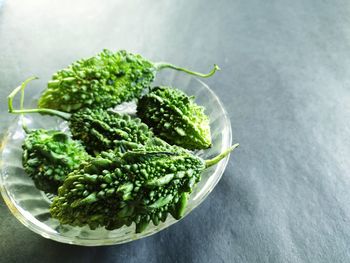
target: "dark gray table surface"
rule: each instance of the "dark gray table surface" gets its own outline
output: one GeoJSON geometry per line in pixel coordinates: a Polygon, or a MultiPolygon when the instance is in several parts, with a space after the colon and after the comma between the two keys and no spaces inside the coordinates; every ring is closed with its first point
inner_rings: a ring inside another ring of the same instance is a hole
{"type": "Polygon", "coordinates": [[[81,57],[91,56],[103,48],[124,49],[140,53],[154,61],[163,60],[206,72],[214,62],[223,69],[216,76],[206,81],[222,100],[230,116],[235,140],[242,145],[232,156],[222,179],[206,201],[181,222],[153,236],[124,245],[87,248],[56,243],[31,232],[13,217],[1,199],[0,204],[0,262],[350,262],[350,143],[349,139],[350,125],[350,1],[267,0],[177,1],[81,1],[7,0],[0,9],[0,133],[4,131],[13,118],[6,113],[6,97],[10,90],[30,75],[41,77],[27,94],[39,93],[54,71],[81,57]]]}

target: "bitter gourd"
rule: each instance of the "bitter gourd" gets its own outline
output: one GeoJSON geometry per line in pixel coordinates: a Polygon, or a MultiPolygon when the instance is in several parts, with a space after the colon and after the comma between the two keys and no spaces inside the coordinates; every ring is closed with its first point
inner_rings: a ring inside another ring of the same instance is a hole
{"type": "Polygon", "coordinates": [[[89,157],[80,142],[72,140],[68,135],[60,131],[52,130],[37,129],[28,132],[26,137],[22,146],[23,151],[22,160],[22,164],[26,173],[33,179],[36,187],[40,190],[51,193],[56,194],[59,186],[61,185],[68,174],[79,167],[82,162],[86,161],[89,157]]]}
{"type": "Polygon", "coordinates": [[[119,228],[125,225],[130,226],[134,221],[137,233],[144,231],[151,221],[157,226],[161,221],[165,221],[169,213],[176,219],[180,219],[184,215],[188,198],[194,187],[200,179],[201,172],[208,167],[214,165],[226,156],[238,145],[233,146],[213,159],[206,161],[179,147],[154,143],[144,146],[138,146],[135,150],[130,149],[122,154],[116,154],[110,151],[102,153],[83,167],[71,173],[59,189],[58,196],[54,199],[50,210],[53,217],[58,219],[63,224],[69,224],[75,226],[83,226],[87,225],[92,229],[103,227],[110,230],[119,228]]]}
{"type": "Polygon", "coordinates": [[[205,149],[211,146],[211,136],[208,116],[204,112],[204,108],[196,104],[193,97],[189,97],[183,92],[176,88],[164,87],[154,87],[149,93],[145,95],[138,101],[137,108],[137,116],[152,129],[154,133],[171,144],[175,144],[188,149],[205,149]]]}
{"type": "Polygon", "coordinates": [[[74,112],[84,107],[95,108],[109,108],[126,101],[129,101],[140,96],[143,89],[149,86],[154,79],[157,71],[167,68],[183,71],[190,74],[202,77],[208,77],[214,74],[219,68],[215,65],[214,69],[208,74],[203,74],[195,72],[167,63],[154,63],[146,59],[139,55],[122,50],[115,52],[105,49],[100,53],[93,57],[86,59],[81,59],[73,63],[66,68],[59,71],[53,75],[52,80],[48,84],[38,102],[39,108],[49,108],[69,112],[74,112]]]}

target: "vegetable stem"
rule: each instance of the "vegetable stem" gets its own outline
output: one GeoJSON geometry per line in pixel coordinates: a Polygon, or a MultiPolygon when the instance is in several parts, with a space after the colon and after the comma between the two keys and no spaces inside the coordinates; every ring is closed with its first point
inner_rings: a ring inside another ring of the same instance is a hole
{"type": "MultiPolygon", "coordinates": [[[[22,96],[23,96],[25,86],[31,81],[35,79],[37,79],[38,78],[34,76],[32,77],[31,77],[26,80],[19,86],[12,91],[8,97],[8,111],[11,113],[13,110],[13,99],[16,94],[21,90],[22,92],[22,96]]],[[[21,97],[20,106],[21,107],[23,107],[23,103],[24,99],[25,98],[21,97]]]]}
{"type": "MultiPolygon", "coordinates": [[[[21,111],[24,107],[24,90],[26,85],[29,81],[33,79],[38,79],[35,76],[28,79],[24,82],[21,85],[21,89],[20,106],[21,111]]],[[[22,129],[26,132],[24,133],[29,134],[30,132],[30,131],[25,122],[25,119],[23,114],[21,115],[22,129]]]]}
{"type": "Polygon", "coordinates": [[[212,166],[216,164],[224,158],[231,152],[240,145],[238,143],[233,145],[223,152],[215,157],[211,159],[205,161],[206,167],[207,168],[212,166]]]}
{"type": "Polygon", "coordinates": [[[41,108],[35,108],[37,109],[32,109],[14,110],[8,112],[15,114],[30,113],[35,113],[46,114],[59,117],[65,120],[69,120],[71,114],[55,110],[51,109],[41,108]]]}
{"type": "Polygon", "coordinates": [[[69,119],[71,115],[67,113],[51,109],[42,108],[34,109],[23,109],[24,97],[24,90],[27,84],[31,81],[35,79],[37,79],[37,77],[31,77],[29,78],[23,82],[21,86],[19,86],[12,91],[8,97],[8,109],[9,113],[17,114],[30,113],[36,113],[47,114],[57,116],[65,120],[69,120],[69,119]],[[21,89],[21,95],[20,106],[20,110],[15,110],[13,107],[13,99],[15,96],[21,89]]]}
{"type": "Polygon", "coordinates": [[[179,67],[169,63],[163,62],[159,62],[154,64],[155,66],[157,71],[158,71],[165,68],[170,68],[176,70],[185,72],[192,75],[204,78],[206,78],[210,77],[215,74],[216,71],[220,70],[219,66],[215,64],[214,63],[214,67],[209,73],[205,74],[197,72],[192,71],[185,68],[179,67]]]}

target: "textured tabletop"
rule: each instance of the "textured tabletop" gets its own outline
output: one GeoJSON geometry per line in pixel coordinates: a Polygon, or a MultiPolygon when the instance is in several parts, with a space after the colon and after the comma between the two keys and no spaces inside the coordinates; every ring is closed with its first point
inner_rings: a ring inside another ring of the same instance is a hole
{"type": "Polygon", "coordinates": [[[27,93],[28,97],[42,89],[52,73],[79,58],[92,55],[104,48],[125,49],[142,54],[153,61],[164,60],[205,72],[216,62],[223,70],[206,81],[221,99],[230,116],[234,138],[241,146],[232,156],[222,179],[209,197],[184,220],[153,236],[127,244],[105,247],[82,247],[56,243],[29,231],[11,215],[4,202],[0,198],[0,262],[350,262],[350,256],[350,9],[349,1],[288,0],[166,1],[139,0],[131,1],[6,0],[0,9],[0,134],[4,131],[13,118],[6,113],[6,97],[10,91],[28,76],[36,75],[40,78],[27,93]]]}

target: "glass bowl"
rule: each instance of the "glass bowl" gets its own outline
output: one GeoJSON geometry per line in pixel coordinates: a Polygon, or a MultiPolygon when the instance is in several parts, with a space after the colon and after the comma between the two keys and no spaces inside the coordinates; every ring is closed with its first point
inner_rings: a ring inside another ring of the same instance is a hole
{"type": "MultiPolygon", "coordinates": [[[[75,227],[67,225],[60,225],[57,219],[50,218],[49,207],[53,196],[36,189],[32,180],[27,176],[22,167],[22,150],[21,146],[25,136],[21,126],[21,119],[17,116],[8,130],[4,138],[1,156],[0,190],[5,202],[15,217],[28,228],[46,238],[65,243],[89,246],[94,246],[118,244],[136,240],[156,233],[178,221],[169,215],[166,221],[155,226],[151,223],[143,233],[135,234],[135,224],[112,231],[102,228],[91,230],[87,227],[75,227]]],[[[189,95],[195,95],[197,103],[204,106],[210,119],[213,146],[209,149],[194,152],[206,160],[213,157],[231,145],[231,128],[230,121],[224,108],[219,99],[209,87],[201,80],[179,72],[168,71],[158,75],[155,85],[166,85],[180,88],[189,95]]],[[[190,197],[185,215],[186,216],[204,200],[213,189],[220,179],[228,162],[228,156],[216,165],[204,171],[201,180],[197,185],[190,197]]],[[[68,130],[67,123],[58,118],[33,114],[28,114],[24,117],[28,128],[39,128],[68,130]]],[[[136,110],[135,103],[127,103],[116,107],[117,111],[132,113],[136,110]]]]}

